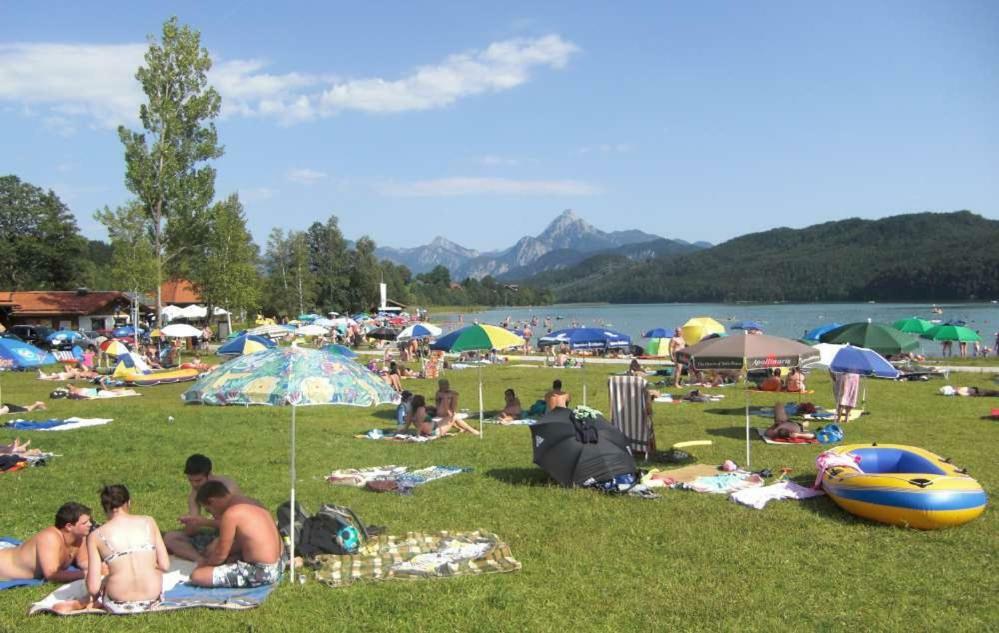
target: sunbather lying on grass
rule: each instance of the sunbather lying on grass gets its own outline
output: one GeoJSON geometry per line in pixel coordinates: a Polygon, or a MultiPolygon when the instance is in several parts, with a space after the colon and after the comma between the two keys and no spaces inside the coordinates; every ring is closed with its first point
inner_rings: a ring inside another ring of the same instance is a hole
{"type": "Polygon", "coordinates": [[[774,424],[763,432],[770,440],[785,439],[814,439],[816,434],[805,432],[801,424],[789,420],[785,407],[778,402],[774,407],[774,424]]]}
{"type": "Polygon", "coordinates": [[[8,403],[0,404],[0,415],[6,414],[23,413],[32,412],[36,410],[45,410],[46,406],[44,402],[40,401],[37,401],[30,405],[24,406],[8,403]]]}

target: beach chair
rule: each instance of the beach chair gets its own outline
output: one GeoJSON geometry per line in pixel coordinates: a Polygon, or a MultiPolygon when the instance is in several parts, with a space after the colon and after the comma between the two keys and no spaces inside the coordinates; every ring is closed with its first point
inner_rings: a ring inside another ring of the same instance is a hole
{"type": "Polygon", "coordinates": [[[610,418],[613,425],[622,431],[629,440],[632,452],[643,452],[647,461],[655,449],[655,438],[650,413],[646,408],[647,381],[641,376],[612,376],[608,379],[610,402],[610,418]]]}

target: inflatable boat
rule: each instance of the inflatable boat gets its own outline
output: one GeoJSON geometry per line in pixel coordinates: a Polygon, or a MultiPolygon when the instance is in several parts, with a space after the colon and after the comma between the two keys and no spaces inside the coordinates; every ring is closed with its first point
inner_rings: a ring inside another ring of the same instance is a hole
{"type": "Polygon", "coordinates": [[[873,521],[928,530],[961,525],[978,517],[985,509],[987,496],[981,485],[964,471],[940,456],[920,448],[901,445],[872,445],[842,445],[829,451],[842,455],[850,452],[857,459],[859,470],[848,466],[837,466],[827,469],[822,476],[822,487],[835,503],[848,512],[873,521]]]}
{"type": "Polygon", "coordinates": [[[176,369],[151,370],[144,372],[131,370],[115,371],[113,377],[129,386],[147,386],[192,381],[198,378],[199,370],[191,368],[174,368],[176,369]]]}

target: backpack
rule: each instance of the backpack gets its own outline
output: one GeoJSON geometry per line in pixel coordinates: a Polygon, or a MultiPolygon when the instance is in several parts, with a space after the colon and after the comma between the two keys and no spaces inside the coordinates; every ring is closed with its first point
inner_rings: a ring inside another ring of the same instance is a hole
{"type": "Polygon", "coordinates": [[[546,411],[546,404],[544,400],[537,400],[529,409],[527,413],[529,416],[534,417],[543,415],[546,411]]]}
{"type": "Polygon", "coordinates": [[[309,517],[300,504],[296,504],[293,522],[290,502],[284,502],[277,510],[279,532],[283,538],[288,539],[293,528],[295,535],[295,544],[296,554],[307,558],[320,554],[332,554],[339,555],[356,553],[367,539],[368,529],[356,514],[349,508],[337,505],[323,504],[315,515],[309,517]]]}

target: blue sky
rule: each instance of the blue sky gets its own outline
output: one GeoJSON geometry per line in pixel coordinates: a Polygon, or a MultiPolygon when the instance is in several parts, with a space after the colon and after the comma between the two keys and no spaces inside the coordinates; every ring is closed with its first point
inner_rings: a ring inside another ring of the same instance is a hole
{"type": "Polygon", "coordinates": [[[638,228],[664,236],[715,242],[776,226],[798,227],[846,217],[878,217],[912,211],[970,209],[993,219],[999,215],[999,2],[945,2],[467,3],[141,3],[3,3],[0,7],[0,171],[56,191],[74,210],[85,235],[104,237],[91,217],[94,209],[127,201],[116,123],[133,127],[141,94],[133,77],[149,34],[157,34],[170,14],[196,28],[216,61],[211,80],[223,95],[224,111],[218,126],[227,153],[218,163],[217,195],[240,192],[254,236],[261,245],[272,226],[300,229],[336,213],[348,238],[370,234],[380,245],[416,246],[439,234],[472,248],[495,249],[538,231],[566,207],[605,230],[638,228]]]}

